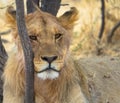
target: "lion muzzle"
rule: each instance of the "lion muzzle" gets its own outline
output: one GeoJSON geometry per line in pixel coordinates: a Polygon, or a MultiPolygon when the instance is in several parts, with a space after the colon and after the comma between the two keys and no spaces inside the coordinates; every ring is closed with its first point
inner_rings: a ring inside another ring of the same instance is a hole
{"type": "Polygon", "coordinates": [[[59,57],[55,56],[41,56],[41,60],[45,62],[45,65],[44,66],[40,66],[38,67],[42,69],[40,71],[36,70],[35,71],[37,74],[39,78],[40,76],[40,78],[45,80],[46,79],[54,79],[58,77],[59,75],[60,70],[58,69],[57,68],[57,64],[54,63],[57,59],[59,57]]]}

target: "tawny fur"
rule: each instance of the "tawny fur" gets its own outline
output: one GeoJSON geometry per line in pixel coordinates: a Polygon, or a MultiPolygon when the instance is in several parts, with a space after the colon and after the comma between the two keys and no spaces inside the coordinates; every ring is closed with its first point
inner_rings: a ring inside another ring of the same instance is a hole
{"type": "MultiPolygon", "coordinates": [[[[40,39],[41,44],[46,42],[45,46],[38,44],[34,41],[32,43],[33,50],[35,55],[34,62],[36,65],[36,62],[44,63],[44,61],[39,61],[39,56],[41,55],[45,55],[50,56],[55,54],[58,55],[59,59],[55,61],[58,65],[63,66],[63,64],[66,64],[62,68],[59,74],[59,77],[52,80],[50,79],[43,80],[39,78],[38,77],[36,73],[34,74],[35,78],[34,82],[35,98],[35,103],[88,103],[84,96],[83,92],[81,90],[80,83],[82,79],[81,80],[79,71],[80,72],[75,66],[74,62],[71,58],[69,53],[70,37],[71,32],[75,21],[77,20],[78,14],[77,10],[75,8],[71,8],[73,9],[59,18],[57,18],[49,14],[38,11],[32,14],[30,14],[26,17],[26,21],[29,34],[33,34],[42,38],[43,39],[40,39]],[[62,40],[58,44],[54,44],[53,39],[51,39],[52,35],[56,33],[61,33],[65,34],[62,40]],[[46,34],[44,34],[44,31],[46,31],[46,34]],[[58,47],[54,46],[58,45],[58,47]],[[58,49],[56,52],[56,48],[58,49]]],[[[17,48],[14,52],[10,54],[8,60],[6,64],[5,69],[3,76],[4,80],[4,91],[3,95],[4,95],[3,103],[24,103],[25,82],[25,66],[23,53],[15,22],[13,23],[15,24],[11,24],[13,28],[13,35],[17,48]]],[[[39,69],[35,67],[36,71],[37,70],[39,69]]]]}
{"type": "MultiPolygon", "coordinates": [[[[72,61],[73,60],[69,60],[67,65],[66,67],[61,73],[59,78],[55,80],[49,80],[43,81],[45,80],[41,80],[35,75],[35,84],[34,82],[35,88],[35,99],[36,103],[75,103],[87,103],[84,101],[86,101],[83,94],[82,93],[80,86],[80,79],[77,72],[79,72],[74,68],[75,66],[72,61]]],[[[4,83],[4,99],[3,103],[9,103],[11,100],[11,103],[23,103],[24,99],[24,84],[25,86],[24,71],[23,62],[20,61],[22,60],[18,60],[15,55],[12,55],[9,59],[6,68],[7,68],[4,73],[5,82],[4,83]]]]}

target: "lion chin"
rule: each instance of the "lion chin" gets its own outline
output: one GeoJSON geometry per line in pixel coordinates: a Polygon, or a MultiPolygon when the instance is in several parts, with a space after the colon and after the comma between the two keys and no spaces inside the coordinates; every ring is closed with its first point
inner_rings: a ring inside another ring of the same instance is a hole
{"type": "Polygon", "coordinates": [[[51,79],[51,80],[55,79],[59,77],[59,73],[55,71],[51,70],[46,70],[48,71],[45,71],[41,73],[37,73],[37,76],[41,79],[46,80],[47,79],[51,79]]]}
{"type": "Polygon", "coordinates": [[[58,78],[59,76],[59,74],[60,70],[59,72],[57,68],[56,70],[57,66],[58,65],[53,64],[49,65],[48,62],[46,65],[42,65],[41,68],[41,70],[39,71],[35,70],[35,72],[36,72],[38,77],[41,79],[45,80],[48,79],[52,80],[58,78]]]}

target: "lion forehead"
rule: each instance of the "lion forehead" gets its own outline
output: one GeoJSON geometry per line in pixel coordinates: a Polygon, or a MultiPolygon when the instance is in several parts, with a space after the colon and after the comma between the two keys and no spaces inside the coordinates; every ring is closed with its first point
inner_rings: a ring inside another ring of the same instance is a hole
{"type": "MultiPolygon", "coordinates": [[[[46,36],[45,37],[45,38],[51,36],[49,35],[53,35],[57,33],[66,34],[67,34],[67,31],[60,23],[55,17],[50,19],[50,17],[48,18],[49,17],[44,18],[46,17],[43,18],[41,15],[40,17],[36,15],[34,17],[31,15],[27,17],[26,16],[26,20],[28,31],[29,32],[31,32],[29,34],[41,35],[42,33],[42,35],[46,34],[50,34],[46,36]]],[[[39,14],[38,12],[37,14],[39,14]]]]}

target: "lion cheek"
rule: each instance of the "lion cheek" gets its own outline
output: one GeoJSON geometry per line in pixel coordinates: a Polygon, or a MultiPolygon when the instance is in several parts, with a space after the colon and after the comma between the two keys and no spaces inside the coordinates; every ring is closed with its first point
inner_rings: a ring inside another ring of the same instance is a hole
{"type": "Polygon", "coordinates": [[[44,64],[35,63],[34,61],[35,71],[38,72],[39,72],[43,70],[49,66],[49,64],[45,62],[44,64]]]}
{"type": "Polygon", "coordinates": [[[54,63],[51,64],[51,68],[53,68],[58,71],[62,71],[61,70],[63,67],[63,63],[52,62],[54,63]]]}

